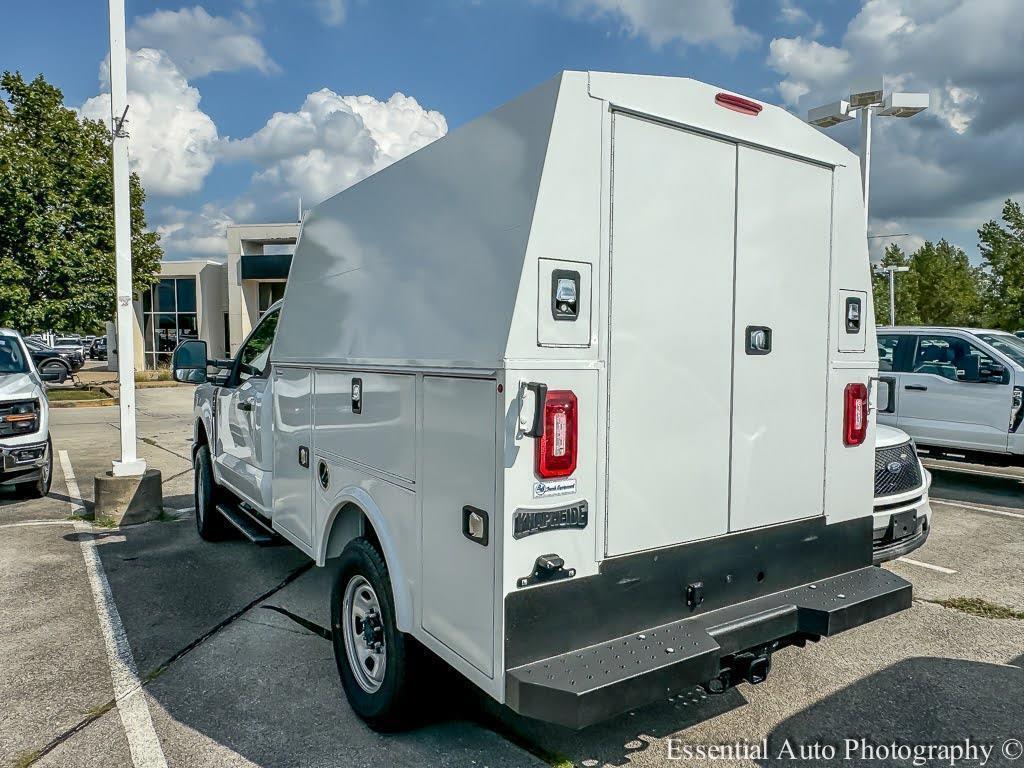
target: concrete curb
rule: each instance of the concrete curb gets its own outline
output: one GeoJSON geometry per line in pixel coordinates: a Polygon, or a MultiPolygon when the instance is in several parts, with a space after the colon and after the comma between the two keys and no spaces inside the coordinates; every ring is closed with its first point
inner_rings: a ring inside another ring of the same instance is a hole
{"type": "Polygon", "coordinates": [[[49,401],[49,408],[75,408],[98,407],[108,407],[116,404],[116,399],[112,397],[106,397],[88,400],[49,401]]]}

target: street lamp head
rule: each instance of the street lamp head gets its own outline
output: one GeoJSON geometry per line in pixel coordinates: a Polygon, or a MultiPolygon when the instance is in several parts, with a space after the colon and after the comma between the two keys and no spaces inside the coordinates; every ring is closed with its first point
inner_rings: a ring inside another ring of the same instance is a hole
{"type": "Polygon", "coordinates": [[[875,78],[866,78],[855,82],[851,87],[849,102],[851,108],[858,108],[880,104],[883,99],[883,85],[881,77],[875,78]]]}
{"type": "Polygon", "coordinates": [[[817,107],[809,110],[807,117],[807,121],[816,126],[824,128],[830,127],[849,120],[853,119],[854,115],[850,111],[850,104],[846,101],[838,101],[833,103],[817,107]]]}
{"type": "Polygon", "coordinates": [[[900,117],[910,117],[928,108],[930,100],[928,93],[892,93],[885,97],[882,110],[878,113],[883,116],[900,117]]]}

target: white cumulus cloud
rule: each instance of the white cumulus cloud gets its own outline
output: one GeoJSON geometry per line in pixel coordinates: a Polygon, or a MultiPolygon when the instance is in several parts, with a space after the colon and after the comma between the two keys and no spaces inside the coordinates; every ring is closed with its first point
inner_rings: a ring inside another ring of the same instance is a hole
{"type": "Polygon", "coordinates": [[[200,5],[175,11],[159,10],[136,19],[128,32],[128,45],[134,48],[148,47],[164,51],[175,63],[183,74],[190,79],[202,77],[211,73],[252,69],[266,73],[276,71],[277,67],[255,34],[255,24],[248,15],[238,14],[232,18],[211,15],[200,5]]]}
{"type": "Polygon", "coordinates": [[[329,26],[339,26],[346,20],[347,10],[346,0],[315,0],[315,5],[322,21],[329,26]]]}
{"type": "Polygon", "coordinates": [[[679,0],[555,0],[558,6],[571,15],[587,19],[611,19],[620,23],[628,34],[645,37],[655,49],[674,42],[690,45],[711,45],[730,54],[753,45],[760,39],[753,31],[735,21],[732,0],[690,0],[686,3],[679,0]]]}
{"type": "Polygon", "coordinates": [[[261,168],[255,176],[255,187],[275,200],[292,200],[301,195],[307,205],[315,204],[440,137],[447,133],[447,123],[442,113],[424,108],[413,98],[397,92],[384,102],[369,96],[342,96],[326,88],[309,94],[297,112],[275,113],[262,128],[247,138],[227,141],[223,148],[224,157],[249,160],[261,168]]]}
{"type": "MultiPolygon", "coordinates": [[[[128,52],[128,97],[130,108],[127,117],[127,129],[130,135],[129,148],[132,167],[139,175],[148,194],[174,196],[198,191],[214,165],[218,134],[214,121],[199,108],[200,95],[166,54],[154,48],[128,52]]],[[[86,100],[79,112],[87,118],[100,120],[110,126],[110,93],[104,93],[86,100]]],[[[109,89],[109,64],[105,61],[101,68],[101,78],[109,89]]]]}
{"type": "MultiPolygon", "coordinates": [[[[874,221],[899,221],[909,229],[917,222],[942,232],[942,222],[969,232],[986,217],[997,216],[1002,199],[1024,195],[1024,104],[1019,97],[1024,76],[1024,19],[1018,0],[867,0],[847,26],[839,45],[831,46],[797,36],[772,39],[767,63],[781,75],[777,88],[784,101],[803,117],[808,108],[845,97],[851,83],[862,77],[883,77],[888,90],[928,91],[932,102],[928,111],[909,120],[880,119],[875,122],[871,208],[874,221]],[[964,225],[963,212],[969,209],[975,217],[973,225],[964,225]]],[[[831,129],[829,134],[855,148],[859,144],[855,126],[846,125],[831,129]]]]}

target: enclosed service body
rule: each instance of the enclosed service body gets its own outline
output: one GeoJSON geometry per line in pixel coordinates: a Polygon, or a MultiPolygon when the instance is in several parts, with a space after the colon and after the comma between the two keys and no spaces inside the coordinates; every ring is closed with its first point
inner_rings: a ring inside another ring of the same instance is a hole
{"type": "Polygon", "coordinates": [[[322,203],[303,221],[266,378],[230,395],[255,406],[245,415],[263,449],[242,496],[320,565],[337,556],[354,536],[372,536],[388,564],[398,629],[412,635],[492,696],[522,713],[578,727],[700,682],[716,689],[763,677],[774,648],[825,636],[910,606],[910,584],[872,565],[873,419],[867,403],[877,359],[858,166],[852,153],[785,111],[685,79],[586,72],[566,72],[322,203]]]}

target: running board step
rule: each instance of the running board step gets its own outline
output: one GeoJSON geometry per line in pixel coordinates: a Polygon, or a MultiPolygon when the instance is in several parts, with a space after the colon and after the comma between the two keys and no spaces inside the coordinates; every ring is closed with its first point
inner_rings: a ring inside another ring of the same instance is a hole
{"type": "Polygon", "coordinates": [[[260,546],[270,546],[279,543],[279,537],[271,528],[252,514],[240,507],[225,503],[216,504],[217,511],[249,541],[260,546]]]}

